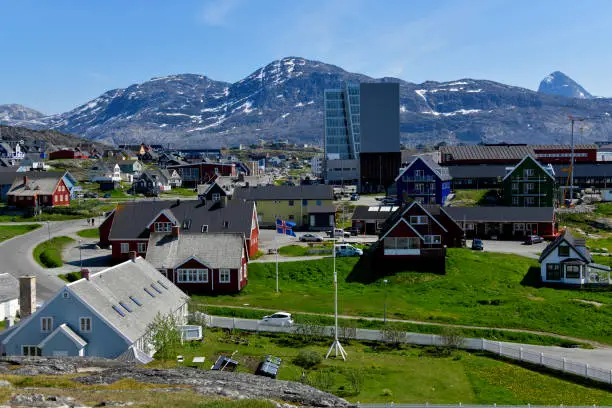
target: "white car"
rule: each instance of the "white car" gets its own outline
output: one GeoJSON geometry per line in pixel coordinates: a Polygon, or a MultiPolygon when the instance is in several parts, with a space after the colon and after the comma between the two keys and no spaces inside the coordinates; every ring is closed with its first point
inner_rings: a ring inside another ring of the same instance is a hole
{"type": "Polygon", "coordinates": [[[343,256],[362,256],[363,254],[363,250],[355,247],[349,244],[338,244],[340,245],[336,245],[336,256],[342,257],[343,256]]]}
{"type": "Polygon", "coordinates": [[[265,316],[261,319],[260,324],[279,326],[292,326],[294,322],[290,313],[284,312],[278,312],[269,316],[265,316]]]}

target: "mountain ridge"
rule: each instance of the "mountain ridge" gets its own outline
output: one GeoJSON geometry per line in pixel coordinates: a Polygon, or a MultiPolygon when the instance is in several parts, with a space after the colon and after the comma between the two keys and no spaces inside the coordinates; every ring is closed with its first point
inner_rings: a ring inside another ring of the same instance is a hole
{"type": "Polygon", "coordinates": [[[544,78],[540,83],[538,90],[538,92],[543,93],[583,99],[592,99],[593,95],[588,92],[579,84],[561,71],[555,71],[544,78]]]}
{"type": "Polygon", "coordinates": [[[19,123],[23,126],[56,129],[95,140],[115,143],[134,142],[165,143],[177,146],[202,146],[215,147],[254,142],[259,139],[287,139],[296,142],[321,144],[324,131],[323,94],[325,89],[341,87],[346,82],[397,82],[400,86],[400,130],[403,144],[504,142],[563,143],[569,138],[568,114],[600,118],[584,124],[585,141],[603,139],[612,131],[612,123],[608,119],[612,110],[612,98],[580,99],[544,93],[491,81],[466,78],[448,82],[428,81],[418,84],[391,77],[375,78],[347,71],[338,66],[299,57],[287,57],[272,62],[257,69],[242,79],[233,83],[215,80],[201,74],[179,74],[153,78],[148,81],[107,91],[98,97],[68,112],[19,123]]]}

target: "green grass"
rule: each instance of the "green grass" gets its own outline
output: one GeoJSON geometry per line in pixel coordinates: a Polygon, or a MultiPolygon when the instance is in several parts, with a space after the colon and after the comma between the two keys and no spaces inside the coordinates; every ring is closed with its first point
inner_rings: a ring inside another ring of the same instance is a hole
{"type": "Polygon", "coordinates": [[[81,273],[78,271],[74,271],[76,272],[71,272],[64,274],[62,274],[58,275],[59,278],[68,283],[70,283],[81,279],[82,277],[81,273]]]}
{"type": "Polygon", "coordinates": [[[263,251],[259,250],[254,255],[249,258],[250,261],[255,260],[266,254],[263,251]]]}
{"type": "MultiPolygon", "coordinates": [[[[612,403],[612,394],[597,388],[575,384],[568,380],[537,372],[478,354],[457,351],[442,354],[439,349],[424,347],[406,346],[396,349],[374,342],[344,341],[344,346],[348,354],[347,361],[332,359],[324,360],[313,369],[305,371],[306,381],[322,389],[347,399],[352,402],[373,403],[433,403],[496,404],[587,405],[603,405],[612,403]],[[349,377],[361,378],[361,387],[355,387],[349,377]]],[[[230,336],[218,330],[207,330],[205,340],[201,342],[187,343],[178,353],[184,356],[185,365],[189,365],[193,356],[204,356],[211,365],[219,354],[237,352],[235,357],[239,362],[238,371],[252,373],[263,356],[270,354],[282,358],[282,364],[277,377],[281,380],[301,381],[303,369],[294,364],[293,360],[302,349],[312,350],[324,356],[329,346],[329,339],[317,340],[305,339],[279,334],[259,334],[234,331],[230,336]]]]}
{"type": "Polygon", "coordinates": [[[0,225],[0,242],[7,240],[16,236],[22,235],[29,232],[37,229],[42,226],[39,224],[30,224],[26,225],[0,225]]]}
{"type": "MultiPolygon", "coordinates": [[[[539,266],[536,260],[508,254],[480,253],[464,249],[448,249],[447,275],[405,271],[386,276],[387,268],[369,262],[367,258],[338,258],[336,262],[339,279],[339,310],[341,314],[366,317],[381,317],[385,298],[383,279],[388,279],[387,292],[388,317],[393,318],[497,328],[509,328],[526,329],[576,337],[612,344],[612,292],[608,291],[545,288],[539,286],[539,266]],[[574,299],[598,301],[604,304],[601,308],[574,299]]],[[[322,259],[295,263],[279,263],[280,295],[275,292],[275,263],[259,263],[249,265],[249,285],[238,295],[207,298],[211,304],[240,306],[246,304],[255,307],[275,309],[280,305],[289,312],[330,313],[333,309],[332,259],[322,259]]]]}
{"type": "Polygon", "coordinates": [[[51,221],[61,221],[88,218],[97,217],[101,216],[104,212],[114,209],[117,205],[114,203],[106,202],[95,199],[73,199],[69,207],[43,208],[43,213],[35,217],[26,212],[18,212],[14,214],[0,214],[0,222],[28,222],[51,221]]]}
{"type": "Polygon", "coordinates": [[[97,228],[90,228],[88,229],[84,229],[80,231],[76,232],[78,236],[84,238],[99,239],[99,229],[97,228]]]}
{"type": "Polygon", "coordinates": [[[485,204],[485,197],[490,191],[485,189],[481,189],[479,190],[459,190],[455,191],[455,197],[452,201],[453,206],[476,206],[485,204]]]}
{"type": "Polygon", "coordinates": [[[312,246],[292,245],[285,246],[279,248],[279,254],[285,256],[295,257],[308,256],[312,256],[331,255],[332,253],[331,245],[325,244],[316,244],[312,246]],[[308,253],[312,250],[327,250],[323,253],[308,253]]]}
{"type": "Polygon", "coordinates": [[[33,256],[38,264],[45,268],[55,268],[63,265],[62,254],[63,247],[75,242],[75,240],[69,237],[63,236],[55,237],[36,246],[33,252],[33,256]]]}

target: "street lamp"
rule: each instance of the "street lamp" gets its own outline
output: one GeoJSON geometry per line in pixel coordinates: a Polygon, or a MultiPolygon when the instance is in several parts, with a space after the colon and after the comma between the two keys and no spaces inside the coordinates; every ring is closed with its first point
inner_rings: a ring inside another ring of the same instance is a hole
{"type": "Polygon", "coordinates": [[[79,244],[79,254],[80,262],[80,266],[81,270],[83,268],[82,261],[82,240],[80,239],[78,240],[79,244]]]}
{"type": "Polygon", "coordinates": [[[383,280],[384,288],[384,324],[386,324],[387,318],[387,286],[388,280],[386,279],[383,280]]]}

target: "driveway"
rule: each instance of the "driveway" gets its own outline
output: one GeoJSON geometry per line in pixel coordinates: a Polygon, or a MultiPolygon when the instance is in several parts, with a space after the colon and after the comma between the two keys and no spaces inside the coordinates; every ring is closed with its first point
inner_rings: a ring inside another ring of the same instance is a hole
{"type": "MultiPolygon", "coordinates": [[[[541,254],[548,244],[548,242],[546,242],[530,245],[524,245],[522,242],[516,241],[483,240],[484,252],[493,252],[514,254],[534,259],[538,259],[541,254]]],[[[471,248],[471,240],[467,240],[467,244],[468,248],[471,248]]]]}

